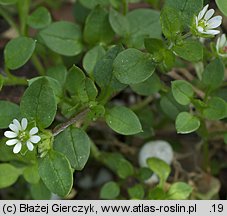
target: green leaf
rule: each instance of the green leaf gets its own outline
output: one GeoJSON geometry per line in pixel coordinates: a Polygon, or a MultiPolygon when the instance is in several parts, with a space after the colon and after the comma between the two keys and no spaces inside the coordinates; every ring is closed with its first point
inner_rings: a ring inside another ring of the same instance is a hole
{"type": "Polygon", "coordinates": [[[31,38],[20,36],[20,37],[10,40],[5,47],[4,52],[4,57],[6,65],[8,68],[13,70],[21,67],[22,66],[29,60],[33,53],[35,49],[36,43],[36,41],[31,38]]]}
{"type": "Polygon", "coordinates": [[[58,81],[63,88],[64,85],[66,80],[67,72],[67,68],[63,65],[57,65],[59,66],[55,66],[48,69],[46,73],[47,75],[48,76],[58,81]]]}
{"type": "Polygon", "coordinates": [[[151,76],[146,80],[144,82],[132,85],[130,85],[133,91],[135,91],[137,94],[145,96],[148,96],[158,92],[161,88],[161,83],[159,77],[155,74],[154,74],[151,76]]]}
{"type": "Polygon", "coordinates": [[[160,185],[163,186],[164,183],[167,179],[171,171],[170,167],[167,163],[162,160],[158,158],[152,157],[153,158],[148,158],[147,161],[148,167],[159,177],[160,181],[160,185]]]}
{"type": "Polygon", "coordinates": [[[162,50],[166,48],[165,47],[164,43],[161,39],[153,38],[145,38],[144,43],[146,49],[149,53],[154,54],[158,53],[162,50]]]}
{"type": "Polygon", "coordinates": [[[51,125],[55,117],[57,106],[54,93],[47,79],[45,78],[40,78],[29,86],[26,90],[21,100],[20,109],[21,107],[21,113],[22,113],[24,117],[28,118],[29,120],[33,120],[42,128],[46,128],[51,125]]]}
{"type": "Polygon", "coordinates": [[[185,134],[193,132],[197,130],[200,126],[200,120],[195,116],[187,112],[182,112],[177,116],[176,121],[176,127],[177,133],[185,134]]]}
{"type": "Polygon", "coordinates": [[[171,83],[172,91],[174,97],[179,104],[184,105],[188,105],[193,97],[194,93],[192,86],[190,83],[184,80],[176,80],[171,83]]]}
{"type": "Polygon", "coordinates": [[[83,59],[83,67],[87,73],[91,76],[93,75],[94,69],[96,65],[97,62],[104,56],[106,52],[104,48],[102,46],[98,45],[97,45],[86,53],[83,59]]]}
{"type": "Polygon", "coordinates": [[[41,29],[47,26],[51,23],[52,19],[51,21],[51,16],[48,10],[44,7],[39,7],[29,16],[28,16],[27,20],[27,24],[31,27],[35,29],[41,29]]]}
{"type": "Polygon", "coordinates": [[[4,84],[4,79],[2,75],[0,75],[0,91],[1,91],[4,84]]]}
{"type": "Polygon", "coordinates": [[[31,184],[36,184],[40,181],[40,177],[38,172],[38,168],[37,164],[35,165],[28,166],[24,169],[23,174],[23,175],[26,181],[31,184]]]}
{"type": "Polygon", "coordinates": [[[138,134],[136,133],[142,132],[142,128],[139,120],[135,113],[129,109],[125,107],[116,106],[108,111],[105,117],[106,118],[106,122],[111,129],[120,134],[127,135],[138,134]]]}
{"type": "Polygon", "coordinates": [[[52,89],[54,93],[56,100],[57,103],[59,103],[62,97],[63,93],[63,92],[62,88],[60,84],[57,80],[47,76],[39,76],[41,77],[37,77],[30,79],[29,82],[28,80],[29,86],[34,82],[40,79],[46,78],[45,79],[48,81],[49,85],[52,89]]]}
{"type": "Polygon", "coordinates": [[[122,46],[118,45],[113,47],[109,50],[107,52],[103,58],[98,61],[94,69],[94,77],[95,81],[104,92],[112,91],[115,92],[119,91],[125,88],[127,86],[126,85],[121,83],[117,80],[113,74],[113,66],[114,60],[119,53],[123,50],[122,46]]]}
{"type": "Polygon", "coordinates": [[[198,15],[203,6],[203,0],[166,0],[165,2],[167,7],[168,6],[174,8],[178,11],[180,12],[180,16],[182,20],[182,23],[188,28],[191,23],[194,16],[194,15],[198,15]]]}
{"type": "Polygon", "coordinates": [[[74,65],[75,66],[71,67],[67,75],[66,82],[66,88],[70,93],[76,95],[74,94],[78,94],[78,90],[77,87],[82,85],[84,80],[86,79],[85,75],[82,70],[78,67],[74,65]]]}
{"type": "Polygon", "coordinates": [[[102,153],[102,154],[100,157],[104,164],[108,167],[114,172],[122,179],[126,179],[128,177],[133,175],[134,173],[134,169],[131,163],[127,160],[120,154],[116,153],[102,153]]]}
{"type": "Polygon", "coordinates": [[[203,48],[202,44],[198,41],[191,40],[187,40],[182,43],[182,44],[174,46],[173,49],[174,52],[179,56],[184,59],[188,61],[195,62],[196,62],[202,59],[203,57],[203,48]]]}
{"type": "Polygon", "coordinates": [[[93,1],[89,0],[79,0],[81,4],[85,7],[90,9],[94,9],[95,7],[99,5],[102,6],[107,6],[109,4],[109,0],[91,0],[93,1]]]}
{"type": "Polygon", "coordinates": [[[175,120],[178,114],[183,111],[187,111],[188,110],[188,106],[184,106],[177,103],[172,94],[172,92],[170,92],[167,94],[162,96],[161,98],[160,105],[162,110],[167,116],[173,120],[175,120]]]}
{"type": "Polygon", "coordinates": [[[17,3],[18,0],[0,0],[0,5],[9,5],[17,3]]]}
{"type": "Polygon", "coordinates": [[[202,83],[209,89],[207,90],[211,90],[215,89],[220,86],[224,79],[224,70],[225,70],[223,62],[219,59],[215,59],[207,65],[202,75],[202,83]]]}
{"type": "Polygon", "coordinates": [[[65,21],[61,21],[50,24],[47,28],[46,28],[41,31],[40,30],[40,35],[43,40],[48,48],[59,54],[67,56],[74,56],[82,52],[83,46],[81,41],[82,39],[81,31],[79,26],[73,23],[65,21]]]}
{"type": "Polygon", "coordinates": [[[203,116],[208,119],[211,120],[219,120],[224,118],[227,117],[227,103],[222,99],[218,97],[213,97],[208,101],[207,106],[208,107],[203,110],[203,116]]]}
{"type": "Polygon", "coordinates": [[[0,189],[8,187],[14,184],[17,180],[21,173],[21,171],[20,169],[13,166],[9,164],[5,163],[1,163],[0,166],[0,174],[1,172],[0,179],[0,189]]]}
{"type": "Polygon", "coordinates": [[[139,179],[142,181],[148,180],[152,175],[154,173],[147,167],[143,167],[139,168],[138,174],[137,174],[139,179]]]}
{"type": "Polygon", "coordinates": [[[82,129],[70,127],[56,137],[54,143],[54,149],[64,154],[68,159],[72,167],[77,170],[82,170],[87,162],[88,159],[90,154],[90,142],[89,138],[85,132],[82,129]]]}
{"type": "Polygon", "coordinates": [[[109,22],[108,15],[107,11],[105,9],[98,6],[96,8],[91,11],[86,20],[86,21],[83,34],[84,34],[84,39],[88,44],[92,44],[101,43],[107,44],[112,41],[114,34],[109,22]]]}
{"type": "Polygon", "coordinates": [[[138,50],[133,48],[130,48],[118,54],[118,55],[114,61],[114,74],[117,79],[122,83],[127,84],[136,84],[144,81],[150,77],[153,73],[155,69],[155,66],[149,54],[146,54],[138,50]]]}
{"type": "Polygon", "coordinates": [[[120,193],[120,189],[117,183],[116,183],[112,181],[107,183],[102,187],[100,194],[100,198],[103,199],[113,199],[117,198],[120,193]]]}
{"type": "Polygon", "coordinates": [[[216,0],[216,3],[218,7],[225,16],[227,16],[227,5],[225,0],[216,0]]]}
{"type": "Polygon", "coordinates": [[[162,31],[166,38],[168,38],[172,40],[176,39],[177,35],[179,35],[181,31],[182,26],[180,16],[178,11],[173,8],[169,7],[164,7],[161,12],[160,19],[161,21],[162,31]]]}
{"type": "Polygon", "coordinates": [[[134,47],[139,49],[144,47],[144,38],[150,37],[155,38],[161,38],[160,12],[150,9],[137,9],[130,11],[126,16],[129,23],[129,38],[127,38],[126,42],[129,47],[134,47]]]}
{"type": "Polygon", "coordinates": [[[47,200],[51,199],[51,193],[44,184],[42,180],[40,179],[39,183],[35,184],[31,184],[30,189],[32,197],[35,200],[47,200]]]}
{"type": "Polygon", "coordinates": [[[188,198],[192,191],[192,187],[187,184],[183,182],[179,182],[172,184],[168,191],[167,195],[167,199],[174,200],[184,200],[188,198]]]}
{"type": "Polygon", "coordinates": [[[143,130],[144,131],[136,135],[136,136],[144,139],[152,138],[150,137],[154,136],[154,131],[153,126],[154,120],[153,111],[149,105],[138,110],[136,110],[136,114],[138,117],[141,123],[143,130]]]}
{"type": "Polygon", "coordinates": [[[13,103],[6,101],[0,100],[0,129],[7,128],[8,128],[9,124],[11,123],[13,119],[20,117],[20,111],[19,106],[13,103]]]}
{"type": "Polygon", "coordinates": [[[130,188],[128,188],[128,193],[131,199],[143,200],[142,199],[144,198],[145,192],[143,186],[140,184],[138,184],[130,188]]]}
{"type": "Polygon", "coordinates": [[[129,23],[127,19],[124,15],[121,14],[117,11],[113,9],[111,9],[109,15],[109,20],[110,24],[113,29],[118,35],[123,37],[128,35],[129,33],[129,23]]]}
{"type": "Polygon", "coordinates": [[[54,193],[58,195],[63,197],[67,195],[68,195],[71,190],[73,183],[73,176],[69,161],[67,160],[65,156],[58,152],[54,151],[51,151],[40,161],[39,166],[39,173],[42,180],[49,190],[54,193]]]}
{"type": "Polygon", "coordinates": [[[86,78],[77,88],[78,93],[78,97],[79,99],[82,103],[86,103],[90,101],[94,101],[96,98],[98,94],[98,91],[96,87],[94,82],[89,78],[86,78]]]}

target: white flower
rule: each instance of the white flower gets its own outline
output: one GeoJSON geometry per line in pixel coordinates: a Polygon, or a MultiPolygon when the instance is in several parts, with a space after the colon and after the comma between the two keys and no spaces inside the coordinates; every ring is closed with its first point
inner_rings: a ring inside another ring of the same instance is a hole
{"type": "Polygon", "coordinates": [[[195,18],[195,26],[198,33],[204,35],[210,35],[212,36],[220,33],[220,31],[218,30],[213,30],[216,28],[220,26],[222,22],[222,17],[220,16],[216,16],[212,18],[211,18],[215,12],[214,9],[210,9],[208,10],[209,5],[207,4],[200,12],[195,18]]]}
{"type": "Polygon", "coordinates": [[[7,131],[4,133],[5,137],[9,138],[5,145],[12,146],[14,145],[13,152],[16,154],[20,152],[22,148],[22,145],[26,145],[29,151],[32,151],[34,148],[33,144],[34,144],[38,143],[41,139],[40,136],[36,135],[34,135],[38,133],[38,129],[37,127],[33,127],[30,131],[26,130],[28,125],[28,122],[26,118],[21,119],[21,123],[16,119],[13,120],[13,123],[10,124],[9,127],[11,130],[12,131],[7,131]]]}
{"type": "Polygon", "coordinates": [[[223,57],[227,57],[227,42],[226,35],[224,34],[222,34],[221,37],[218,38],[216,45],[216,50],[219,56],[223,57]]]}

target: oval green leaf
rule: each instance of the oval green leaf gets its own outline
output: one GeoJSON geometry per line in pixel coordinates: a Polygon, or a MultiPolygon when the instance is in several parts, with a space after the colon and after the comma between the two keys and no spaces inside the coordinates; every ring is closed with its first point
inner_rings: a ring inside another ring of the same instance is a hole
{"type": "Polygon", "coordinates": [[[216,0],[216,3],[218,7],[225,16],[227,16],[227,7],[226,0],[216,0]]]}
{"type": "Polygon", "coordinates": [[[82,129],[70,127],[56,137],[54,144],[54,149],[64,154],[68,159],[72,167],[76,170],[82,170],[84,167],[89,157],[90,153],[90,140],[88,136],[82,129]]]}
{"type": "Polygon", "coordinates": [[[74,56],[82,52],[83,46],[81,40],[81,31],[79,26],[73,23],[65,21],[60,21],[51,24],[46,28],[41,31],[40,30],[40,35],[43,40],[48,48],[59,54],[67,56],[74,56]]]}
{"type": "Polygon", "coordinates": [[[0,189],[3,188],[9,187],[10,186],[16,182],[18,178],[21,173],[21,170],[11,165],[6,163],[2,163],[1,165],[0,163],[0,189]]]}
{"type": "Polygon", "coordinates": [[[176,80],[171,83],[172,91],[174,97],[177,102],[182,105],[186,105],[190,103],[192,98],[194,94],[194,92],[191,84],[188,82],[184,80],[176,80]]]}
{"type": "Polygon", "coordinates": [[[51,23],[51,16],[48,10],[44,7],[40,7],[38,8],[29,16],[27,20],[27,24],[31,27],[35,29],[39,29],[43,28],[47,26],[51,23]]]}
{"type": "Polygon", "coordinates": [[[0,129],[7,128],[11,122],[14,118],[18,118],[20,115],[20,110],[19,106],[13,103],[6,101],[4,101],[0,100],[0,129]]]}
{"type": "Polygon", "coordinates": [[[218,97],[213,97],[208,101],[207,106],[203,111],[203,116],[208,119],[211,120],[219,120],[224,118],[227,117],[227,102],[222,99],[218,97]]]}
{"type": "Polygon", "coordinates": [[[120,189],[117,183],[112,181],[107,183],[102,187],[100,194],[100,198],[103,199],[113,199],[117,197],[120,193],[120,189]]]}
{"type": "Polygon", "coordinates": [[[202,59],[203,57],[203,47],[201,43],[197,41],[191,40],[186,40],[188,41],[184,41],[181,45],[177,45],[173,47],[173,51],[179,56],[184,59],[191,62],[196,62],[202,59]]]}
{"type": "Polygon", "coordinates": [[[99,46],[96,46],[90,50],[86,53],[83,59],[83,67],[90,76],[92,76],[94,71],[95,66],[98,61],[99,60],[104,56],[106,51],[105,50],[102,46],[98,45],[99,46]]]}
{"type": "Polygon", "coordinates": [[[58,152],[54,151],[51,151],[40,161],[39,166],[39,173],[42,180],[49,190],[54,193],[62,197],[68,195],[71,190],[73,183],[73,174],[70,165],[69,161],[67,160],[65,156],[58,152]]]}
{"type": "Polygon", "coordinates": [[[176,200],[184,200],[188,198],[192,191],[192,187],[189,185],[183,182],[178,182],[173,184],[172,184],[167,194],[167,199],[176,200]]]}
{"type": "Polygon", "coordinates": [[[31,84],[26,90],[22,98],[20,106],[21,112],[22,113],[24,117],[28,118],[30,120],[35,120],[38,125],[42,128],[46,128],[51,125],[55,117],[57,106],[55,95],[47,79],[45,78],[40,78],[31,84]]]}
{"type": "Polygon", "coordinates": [[[198,118],[187,112],[182,112],[177,116],[176,121],[176,127],[177,133],[185,134],[193,132],[197,130],[200,126],[200,120],[198,118]]]}
{"type": "Polygon", "coordinates": [[[33,53],[35,49],[36,43],[36,41],[31,38],[21,36],[21,37],[16,38],[9,41],[6,46],[4,50],[4,57],[6,65],[8,68],[13,70],[18,68],[22,66],[29,60],[33,53]]]}
{"type": "Polygon", "coordinates": [[[165,181],[166,181],[171,171],[170,166],[164,161],[158,158],[152,157],[153,158],[148,158],[147,161],[148,166],[160,179],[160,185],[163,185],[165,181]]]}
{"type": "Polygon", "coordinates": [[[130,48],[118,54],[118,55],[114,61],[113,68],[114,66],[114,74],[117,79],[122,83],[127,84],[135,84],[140,83],[144,81],[150,77],[153,73],[155,69],[155,66],[149,54],[146,54],[138,50],[133,48],[130,48]]]}
{"type": "Polygon", "coordinates": [[[114,33],[111,27],[109,22],[108,15],[107,11],[103,8],[99,6],[97,6],[97,7],[93,9],[89,15],[87,17],[83,33],[84,39],[88,44],[92,44],[101,43],[107,44],[112,41],[113,37],[114,37],[114,33]]]}
{"type": "Polygon", "coordinates": [[[110,128],[111,128],[116,132],[120,134],[127,135],[138,134],[136,133],[142,132],[142,127],[140,122],[138,118],[134,112],[129,109],[125,107],[116,106],[108,111],[105,117],[106,118],[106,122],[110,128]]]}

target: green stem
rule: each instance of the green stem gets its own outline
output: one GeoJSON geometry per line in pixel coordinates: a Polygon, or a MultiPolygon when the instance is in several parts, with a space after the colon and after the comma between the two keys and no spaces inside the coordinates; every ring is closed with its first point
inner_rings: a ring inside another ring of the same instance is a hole
{"type": "Polygon", "coordinates": [[[8,10],[6,10],[1,7],[0,8],[0,14],[9,25],[14,29],[15,29],[18,34],[19,34],[19,30],[16,24],[13,20],[11,16],[7,11],[8,10]]]}
{"type": "Polygon", "coordinates": [[[123,14],[126,15],[128,11],[128,0],[123,0],[123,14]]]}
{"type": "Polygon", "coordinates": [[[91,141],[91,152],[94,157],[96,160],[100,160],[100,157],[101,153],[95,144],[91,141]]]}
{"type": "Polygon", "coordinates": [[[30,5],[30,0],[19,0],[17,5],[18,7],[19,16],[20,24],[20,31],[21,35],[26,36],[27,34],[27,19],[29,11],[30,5]]]}
{"type": "Polygon", "coordinates": [[[27,79],[13,76],[12,75],[9,79],[9,77],[5,78],[5,76],[3,79],[4,85],[26,85],[28,84],[27,79]]]}
{"type": "Polygon", "coordinates": [[[39,74],[43,76],[44,74],[45,76],[45,70],[40,61],[37,55],[34,53],[31,59],[35,67],[39,73],[39,74]]]}

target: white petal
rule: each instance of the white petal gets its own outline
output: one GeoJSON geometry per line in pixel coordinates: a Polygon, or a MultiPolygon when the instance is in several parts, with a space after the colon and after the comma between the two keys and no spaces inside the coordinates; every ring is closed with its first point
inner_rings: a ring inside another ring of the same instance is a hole
{"type": "Polygon", "coordinates": [[[216,45],[216,49],[218,53],[219,51],[219,50],[221,47],[220,43],[221,45],[220,41],[221,37],[220,36],[217,40],[216,45]]]}
{"type": "Polygon", "coordinates": [[[3,134],[8,138],[14,138],[18,136],[17,133],[11,131],[7,131],[3,134]]]}
{"type": "Polygon", "coordinates": [[[204,28],[203,28],[200,26],[198,26],[197,29],[200,33],[204,33],[204,28]]]}
{"type": "Polygon", "coordinates": [[[38,128],[37,127],[33,127],[30,131],[29,134],[32,135],[36,134],[38,132],[38,128]]]}
{"type": "Polygon", "coordinates": [[[22,130],[26,130],[28,122],[26,118],[23,118],[21,122],[22,130]]]}
{"type": "Polygon", "coordinates": [[[198,16],[198,20],[201,20],[206,12],[209,6],[208,3],[200,12],[198,16]]]}
{"type": "Polygon", "coordinates": [[[13,120],[14,125],[16,125],[16,127],[20,130],[21,130],[21,126],[20,122],[16,119],[13,120]]]}
{"type": "Polygon", "coordinates": [[[226,35],[225,34],[221,34],[223,35],[218,39],[220,39],[219,46],[221,48],[225,46],[226,42],[226,35]]]}
{"type": "Polygon", "coordinates": [[[14,146],[13,151],[16,155],[18,152],[20,152],[21,148],[22,148],[22,144],[19,142],[14,146]]]}
{"type": "Polygon", "coordinates": [[[218,30],[207,30],[202,33],[204,34],[211,35],[215,35],[220,33],[220,31],[218,30]]]}
{"type": "Polygon", "coordinates": [[[195,17],[196,27],[198,26],[198,17],[197,16],[195,17]]]}
{"type": "Polygon", "coordinates": [[[26,144],[29,151],[32,151],[34,149],[34,145],[30,142],[28,140],[26,144]]]}
{"type": "Polygon", "coordinates": [[[42,139],[37,135],[33,136],[31,136],[29,140],[30,142],[35,143],[37,143],[42,139]]]}
{"type": "Polygon", "coordinates": [[[209,9],[206,13],[204,18],[205,20],[209,20],[213,15],[215,11],[213,10],[215,9],[209,9]]]}
{"type": "Polygon", "coordinates": [[[216,16],[212,18],[206,23],[208,24],[207,27],[208,28],[210,29],[219,27],[221,25],[222,21],[222,17],[220,16],[216,16]]]}
{"type": "Polygon", "coordinates": [[[17,139],[11,139],[7,141],[6,144],[6,145],[10,146],[14,145],[20,141],[17,139]]]}
{"type": "Polygon", "coordinates": [[[19,130],[17,126],[14,124],[10,124],[9,127],[12,131],[18,134],[19,130]]]}

